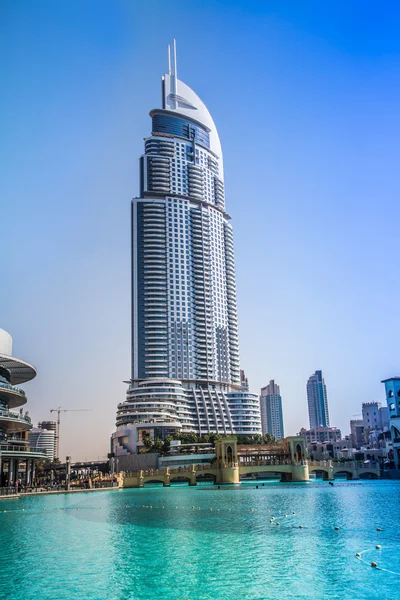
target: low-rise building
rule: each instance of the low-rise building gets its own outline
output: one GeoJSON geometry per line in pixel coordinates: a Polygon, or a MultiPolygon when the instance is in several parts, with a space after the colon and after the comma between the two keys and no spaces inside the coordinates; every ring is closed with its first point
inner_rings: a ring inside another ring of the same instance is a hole
{"type": "Polygon", "coordinates": [[[335,442],[341,439],[341,430],[335,427],[330,427],[318,426],[311,429],[307,430],[303,427],[297,435],[300,436],[305,436],[307,443],[324,442],[335,442]]]}
{"type": "Polygon", "coordinates": [[[311,460],[319,461],[328,460],[335,458],[342,458],[350,460],[353,458],[353,448],[350,440],[343,439],[335,442],[313,442],[307,444],[307,449],[311,460]]]}

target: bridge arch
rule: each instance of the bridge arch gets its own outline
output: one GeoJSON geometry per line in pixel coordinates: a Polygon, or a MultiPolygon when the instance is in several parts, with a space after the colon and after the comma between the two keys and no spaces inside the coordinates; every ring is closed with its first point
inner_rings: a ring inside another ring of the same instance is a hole
{"type": "Polygon", "coordinates": [[[281,482],[288,482],[292,480],[292,472],[291,468],[286,465],[263,465],[259,466],[251,467],[240,468],[240,481],[252,480],[256,483],[257,478],[252,479],[244,476],[256,476],[261,474],[259,473],[268,473],[268,478],[275,479],[280,479],[281,482]]]}
{"type": "Polygon", "coordinates": [[[366,470],[364,469],[363,471],[359,471],[359,478],[362,479],[377,479],[378,477],[378,476],[377,472],[371,470],[371,471],[366,470]]]}
{"type": "Polygon", "coordinates": [[[351,470],[346,470],[344,467],[343,469],[334,471],[334,477],[336,477],[338,475],[345,475],[347,480],[351,480],[357,478],[358,478],[356,473],[351,470]]]}
{"type": "Polygon", "coordinates": [[[143,485],[149,484],[160,483],[164,484],[164,478],[151,477],[150,479],[144,478],[143,485]]]}
{"type": "Polygon", "coordinates": [[[206,477],[210,477],[212,478],[214,483],[216,482],[216,475],[214,472],[201,470],[196,472],[196,481],[202,482],[201,481],[205,480],[206,477]]]}
{"type": "Polygon", "coordinates": [[[171,475],[170,479],[170,483],[174,483],[172,482],[179,483],[190,483],[190,478],[188,475],[184,475],[174,474],[176,475],[171,475]]]}
{"type": "Polygon", "coordinates": [[[323,466],[309,466],[309,473],[321,473],[322,475],[323,480],[328,480],[332,478],[332,470],[327,467],[323,466]]]}

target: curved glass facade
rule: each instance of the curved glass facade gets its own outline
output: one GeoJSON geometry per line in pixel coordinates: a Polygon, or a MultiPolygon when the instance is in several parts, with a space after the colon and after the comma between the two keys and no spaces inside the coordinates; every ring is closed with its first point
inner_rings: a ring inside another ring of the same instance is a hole
{"type": "Polygon", "coordinates": [[[187,120],[167,114],[161,114],[157,113],[152,116],[152,133],[165,133],[178,136],[189,140],[193,140],[197,143],[209,149],[210,147],[210,140],[209,133],[203,128],[187,120]]]}

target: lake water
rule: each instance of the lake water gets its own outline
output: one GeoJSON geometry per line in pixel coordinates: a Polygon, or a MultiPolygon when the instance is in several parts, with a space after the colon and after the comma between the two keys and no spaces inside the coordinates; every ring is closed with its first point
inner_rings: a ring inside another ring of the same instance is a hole
{"type": "Polygon", "coordinates": [[[236,488],[203,484],[193,487],[179,484],[166,488],[155,486],[144,489],[21,498],[0,503],[0,597],[9,600],[99,600],[145,600],[149,599],[222,600],[255,599],[259,600],[390,599],[400,598],[400,482],[383,481],[335,482],[333,487],[319,480],[309,484],[291,484],[248,482],[236,488]],[[369,566],[375,560],[381,570],[369,566]],[[361,559],[356,559],[355,552],[361,552],[361,559]]]}

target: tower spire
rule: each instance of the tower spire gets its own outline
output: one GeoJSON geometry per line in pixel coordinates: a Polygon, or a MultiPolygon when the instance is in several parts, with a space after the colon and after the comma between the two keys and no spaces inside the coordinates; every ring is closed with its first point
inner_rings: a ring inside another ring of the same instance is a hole
{"type": "Polygon", "coordinates": [[[171,75],[171,48],[169,43],[168,46],[168,74],[171,75]]]}
{"type": "Polygon", "coordinates": [[[176,44],[176,40],[174,37],[173,42],[173,53],[174,67],[173,65],[174,70],[173,73],[176,79],[177,79],[177,57],[176,44]]]}

